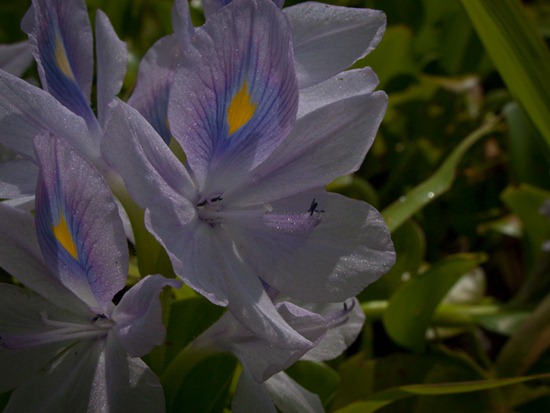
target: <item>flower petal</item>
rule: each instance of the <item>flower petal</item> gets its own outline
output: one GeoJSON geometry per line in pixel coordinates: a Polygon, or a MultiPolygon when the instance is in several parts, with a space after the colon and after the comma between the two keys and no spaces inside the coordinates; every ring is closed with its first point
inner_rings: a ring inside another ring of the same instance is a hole
{"type": "Polygon", "coordinates": [[[50,131],[56,135],[67,140],[79,151],[92,159],[97,156],[96,150],[83,120],[58,102],[55,98],[48,93],[18,78],[0,70],[0,123],[2,127],[0,131],[0,143],[13,150],[29,158],[34,159],[33,139],[37,135],[46,131],[50,131]]]}
{"type": "Polygon", "coordinates": [[[92,33],[86,6],[83,0],[70,1],[58,0],[34,0],[33,5],[22,24],[22,28],[29,36],[29,40],[37,65],[43,88],[49,92],[60,102],[76,114],[84,118],[91,128],[97,128],[97,121],[89,105],[89,99],[93,75],[93,45],[92,33]]]}
{"type": "Polygon", "coordinates": [[[202,28],[198,29],[177,72],[170,98],[168,115],[172,132],[186,154],[187,159],[200,188],[204,188],[208,176],[208,185],[211,190],[222,184],[224,188],[239,180],[252,168],[263,161],[288,134],[294,121],[298,98],[288,26],[283,14],[271,2],[254,0],[248,1],[236,0],[210,17],[202,28]]]}
{"type": "Polygon", "coordinates": [[[324,186],[336,178],[353,172],[359,168],[376,135],[378,127],[382,120],[387,104],[387,96],[382,92],[376,92],[371,94],[356,96],[341,100],[316,110],[298,120],[291,134],[271,155],[265,162],[258,166],[239,187],[233,189],[232,193],[226,192],[223,197],[227,202],[231,198],[244,205],[263,203],[324,186]]]}
{"type": "Polygon", "coordinates": [[[121,89],[128,61],[127,45],[118,38],[107,16],[99,9],[96,15],[96,44],[97,66],[97,91],[98,115],[101,126],[105,123],[108,111],[108,106],[121,89]]]}
{"type": "Polygon", "coordinates": [[[361,331],[365,320],[365,315],[358,301],[354,299],[345,304],[346,306],[342,312],[343,303],[331,304],[320,304],[304,305],[307,309],[316,313],[324,315],[329,325],[326,334],[320,342],[303,356],[301,360],[323,361],[335,358],[342,354],[355,340],[361,331]],[[336,319],[337,325],[330,326],[332,314],[336,314],[336,318],[344,318],[340,320],[336,319]],[[349,306],[354,306],[350,310],[349,306]],[[338,317],[339,313],[343,315],[338,317]]]}
{"type": "Polygon", "coordinates": [[[167,112],[169,93],[173,80],[176,68],[182,57],[183,46],[175,35],[169,35],[158,40],[148,51],[140,63],[138,77],[135,88],[128,102],[128,104],[137,109],[154,128],[167,144],[169,142],[172,135],[169,129],[167,112]]]}
{"type": "Polygon", "coordinates": [[[27,41],[23,41],[17,43],[5,45],[0,45],[0,68],[15,76],[20,76],[31,66],[33,59],[29,45],[27,41]]]}
{"type": "Polygon", "coordinates": [[[84,312],[89,311],[88,307],[60,282],[50,271],[43,261],[36,236],[34,221],[32,216],[29,212],[23,211],[6,206],[5,203],[0,203],[0,251],[0,267],[12,275],[25,285],[60,307],[69,311],[84,312]]]}
{"type": "Polygon", "coordinates": [[[92,384],[100,359],[103,345],[102,341],[87,340],[77,343],[65,351],[63,355],[13,391],[8,404],[4,411],[6,413],[33,412],[43,411],[54,412],[64,412],[97,411],[92,396],[92,384]]]}
{"type": "Polygon", "coordinates": [[[26,160],[19,160],[0,164],[0,198],[15,198],[24,196],[33,195],[36,187],[36,182],[38,174],[38,169],[36,163],[26,160]]]}
{"type": "Polygon", "coordinates": [[[274,403],[281,412],[288,413],[321,413],[325,411],[322,405],[318,395],[310,392],[297,383],[285,373],[281,372],[264,383],[274,403]]]}
{"type": "Polygon", "coordinates": [[[291,25],[297,76],[300,89],[317,84],[341,72],[352,65],[355,61],[366,55],[376,47],[380,41],[385,30],[386,22],[385,14],[377,10],[353,8],[329,5],[315,2],[307,2],[284,9],[291,25]]]}
{"type": "MultiPolygon", "coordinates": [[[[107,341],[105,356],[105,383],[107,394],[107,411],[114,413],[134,412],[139,413],[162,412],[166,409],[163,391],[158,379],[150,369],[141,359],[129,357],[116,341],[109,337],[107,341]]],[[[88,411],[102,411],[106,406],[96,405],[94,410],[88,411]]]]}
{"type": "Polygon", "coordinates": [[[245,370],[243,370],[239,378],[236,390],[232,402],[231,408],[233,413],[276,413],[277,411],[272,401],[265,385],[254,380],[249,372],[245,370]]]}
{"type": "MultiPolygon", "coordinates": [[[[202,3],[204,13],[207,18],[212,14],[213,14],[219,10],[223,7],[229,4],[233,0],[203,0],[202,3]]],[[[282,8],[285,0],[272,0],[277,7],[282,8]]]]}
{"type": "Polygon", "coordinates": [[[286,295],[308,302],[329,302],[342,301],[356,295],[390,269],[395,259],[395,253],[388,229],[383,219],[375,209],[366,203],[349,199],[337,194],[327,193],[314,194],[318,212],[310,212],[306,209],[311,201],[311,194],[303,194],[272,204],[273,211],[281,211],[291,214],[319,215],[320,223],[312,229],[292,232],[266,225],[260,220],[248,220],[244,219],[225,225],[228,232],[236,244],[242,257],[262,279],[286,295]]]}
{"type": "Polygon", "coordinates": [[[180,45],[185,46],[190,42],[193,35],[195,31],[191,18],[188,1],[184,0],[175,0],[173,5],[171,14],[174,33],[179,41],[180,45]]]}
{"type": "MultiPolygon", "coordinates": [[[[182,196],[193,197],[195,191],[190,178],[182,164],[143,116],[134,109],[121,101],[117,101],[113,106],[113,112],[106,125],[104,137],[101,145],[103,156],[107,161],[123,178],[127,189],[132,197],[141,207],[146,208],[157,203],[162,204],[166,202],[177,205],[174,208],[181,212],[186,202],[182,196]]],[[[194,210],[192,204],[190,208],[194,210]]]]}
{"type": "Polygon", "coordinates": [[[98,171],[85,161],[82,157],[62,144],[60,140],[52,136],[43,135],[35,138],[35,145],[40,172],[36,198],[36,222],[38,239],[46,262],[63,284],[99,313],[105,312],[115,294],[124,287],[127,273],[128,255],[126,239],[116,203],[98,171]]]}
{"type": "Polygon", "coordinates": [[[378,83],[378,78],[374,72],[369,66],[365,68],[352,70],[343,72],[323,82],[307,88],[300,90],[300,98],[297,117],[299,118],[317,109],[339,100],[342,100],[353,96],[364,95],[373,92],[378,83]]]}
{"type": "Polygon", "coordinates": [[[165,278],[159,275],[152,275],[144,278],[124,294],[120,302],[115,308],[111,317],[116,323],[113,333],[117,340],[131,357],[136,357],[145,355],[156,345],[162,344],[165,336],[165,329],[162,323],[162,312],[159,295],[163,287],[170,286],[178,289],[183,284],[177,280],[165,278]]]}

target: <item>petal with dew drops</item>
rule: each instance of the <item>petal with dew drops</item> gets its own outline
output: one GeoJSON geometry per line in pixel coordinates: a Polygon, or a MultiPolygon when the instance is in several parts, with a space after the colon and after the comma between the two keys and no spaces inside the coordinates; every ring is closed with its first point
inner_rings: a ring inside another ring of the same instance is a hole
{"type": "Polygon", "coordinates": [[[330,5],[314,2],[307,2],[283,9],[291,24],[298,82],[300,89],[317,84],[339,73],[348,68],[357,60],[366,55],[376,47],[382,38],[386,25],[386,18],[384,13],[378,10],[354,8],[330,5]]]}
{"type": "Polygon", "coordinates": [[[374,92],[337,101],[316,110],[297,120],[294,128],[289,137],[260,165],[248,175],[247,179],[224,195],[224,200],[234,199],[242,205],[268,202],[324,186],[338,177],[357,171],[375,138],[377,130],[383,118],[387,104],[387,97],[384,92],[374,92]]]}
{"type": "Polygon", "coordinates": [[[63,309],[76,312],[85,313],[89,310],[87,306],[62,284],[59,280],[49,269],[45,264],[42,258],[37,239],[34,221],[32,216],[29,212],[9,207],[3,201],[0,205],[0,253],[0,266],[20,282],[63,309]]]}
{"type": "Polygon", "coordinates": [[[35,216],[38,239],[45,261],[59,280],[98,313],[105,312],[115,294],[124,287],[127,273],[128,257],[126,238],[115,201],[99,172],[74,151],[52,135],[45,134],[35,138],[35,148],[40,171],[36,197],[36,212],[35,216]]]}
{"type": "Polygon", "coordinates": [[[183,149],[199,187],[203,188],[208,183],[210,189],[227,186],[241,179],[252,168],[263,161],[287,136],[292,126],[297,109],[298,95],[294,70],[289,27],[282,12],[269,1],[254,0],[248,1],[236,0],[210,17],[202,28],[198,29],[177,72],[171,92],[168,113],[171,130],[183,149]]]}
{"type": "Polygon", "coordinates": [[[31,8],[22,23],[22,28],[29,36],[29,40],[38,68],[41,81],[44,89],[51,93],[57,100],[76,114],[84,118],[89,127],[96,129],[98,124],[89,104],[89,100],[93,74],[93,45],[92,32],[85,2],[81,0],[70,1],[60,0],[34,0],[31,8]]]}
{"type": "Polygon", "coordinates": [[[241,219],[237,221],[225,224],[227,231],[238,246],[241,256],[261,278],[284,294],[308,302],[329,302],[342,301],[356,295],[390,269],[395,261],[395,253],[389,232],[381,215],[371,206],[363,202],[352,200],[336,194],[319,192],[299,195],[270,204],[274,213],[286,213],[291,221],[300,213],[311,218],[317,216],[319,222],[314,226],[297,224],[293,231],[288,231],[288,226],[280,228],[266,224],[264,220],[241,219]],[[312,199],[315,199],[316,207],[312,208],[312,199]]]}
{"type": "Polygon", "coordinates": [[[108,112],[108,106],[114,99],[121,89],[128,61],[127,45],[118,38],[107,16],[101,10],[97,10],[95,25],[96,27],[96,44],[97,66],[97,93],[98,115],[101,125],[104,125],[108,112]]]}

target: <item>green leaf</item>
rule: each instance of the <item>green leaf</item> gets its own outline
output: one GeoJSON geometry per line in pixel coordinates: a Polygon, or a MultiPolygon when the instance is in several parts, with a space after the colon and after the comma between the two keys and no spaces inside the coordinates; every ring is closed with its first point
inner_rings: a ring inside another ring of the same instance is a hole
{"type": "Polygon", "coordinates": [[[286,370],[286,371],[293,379],[308,390],[320,396],[322,404],[327,405],[333,397],[339,382],[339,375],[332,369],[323,363],[307,361],[299,361],[286,370]]]}
{"type": "Polygon", "coordinates": [[[237,363],[236,359],[230,355],[223,354],[209,357],[198,364],[191,371],[184,379],[176,396],[168,405],[168,412],[189,412],[222,413],[224,408],[237,363]]]}
{"type": "Polygon", "coordinates": [[[398,400],[417,395],[441,395],[458,394],[491,389],[530,381],[550,378],[550,374],[540,374],[531,376],[510,378],[506,379],[494,379],[465,382],[444,383],[430,384],[408,385],[390,389],[374,394],[367,401],[354,403],[344,408],[338,410],[334,413],[371,413],[398,400]]]}
{"type": "Polygon", "coordinates": [[[455,177],[455,171],[460,161],[468,149],[482,137],[493,130],[498,121],[496,117],[470,134],[460,143],[432,176],[417,186],[404,196],[400,198],[385,209],[382,214],[391,232],[393,232],[415,213],[419,211],[425,206],[437,198],[451,187],[455,177]]]}
{"type": "Polygon", "coordinates": [[[515,0],[462,0],[463,5],[484,45],[510,91],[525,110],[550,146],[550,54],[535,26],[527,16],[519,1],[515,0]]]}
{"type": "Polygon", "coordinates": [[[550,294],[548,294],[544,300],[540,303],[530,317],[525,320],[525,321],[506,344],[497,358],[497,373],[502,377],[506,377],[526,373],[543,353],[550,347],[550,326],[548,322],[550,318],[550,294]]]}
{"type": "Polygon", "coordinates": [[[407,283],[390,298],[388,307],[383,317],[384,326],[392,339],[400,345],[416,351],[423,351],[425,344],[425,333],[432,320],[434,312],[442,299],[462,275],[476,267],[486,259],[485,254],[457,254],[448,257],[438,262],[425,272],[407,283]]]}

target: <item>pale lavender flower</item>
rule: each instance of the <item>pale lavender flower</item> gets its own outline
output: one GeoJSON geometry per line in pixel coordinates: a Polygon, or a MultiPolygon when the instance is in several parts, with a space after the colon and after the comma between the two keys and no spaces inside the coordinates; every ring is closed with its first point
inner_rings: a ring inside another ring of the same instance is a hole
{"type": "Polygon", "coordinates": [[[105,157],[123,178],[129,193],[145,210],[146,225],[168,252],[176,273],[188,284],[215,304],[228,306],[237,319],[257,334],[275,342],[283,341],[293,348],[308,348],[311,342],[291,328],[274,306],[264,289],[264,281],[287,296],[307,302],[337,302],[353,297],[393,266],[395,254],[389,233],[381,215],[368,204],[325,192],[324,187],[335,178],[358,170],[373,140],[386,108],[387,98],[383,92],[365,93],[332,102],[297,119],[298,90],[288,21],[282,12],[267,0],[237,0],[209,17],[205,25],[197,30],[176,73],[170,94],[168,115],[172,134],[187,156],[183,165],[154,130],[138,112],[120,101],[107,125],[102,149],[105,157]]]}
{"type": "Polygon", "coordinates": [[[315,361],[325,361],[337,357],[351,345],[361,331],[365,317],[357,301],[353,299],[345,303],[320,305],[316,304],[298,305],[285,301],[277,302],[276,307],[279,312],[296,331],[311,341],[311,347],[303,349],[284,348],[257,336],[241,324],[229,312],[191,343],[190,349],[206,350],[233,353],[240,361],[244,369],[240,376],[232,406],[234,412],[253,413],[276,412],[275,405],[282,413],[305,412],[323,412],[324,410],[318,396],[304,389],[283,371],[299,359],[315,361]]]}
{"type": "Polygon", "coordinates": [[[34,140],[40,171],[37,190],[35,223],[30,213],[0,204],[0,266],[17,278],[28,290],[9,284],[0,285],[0,393],[13,389],[5,412],[99,412],[158,412],[164,410],[164,395],[157,378],[139,357],[145,355],[156,345],[162,344],[165,332],[162,322],[158,293],[166,285],[177,287],[181,282],[156,275],[146,277],[124,294],[118,305],[113,304],[112,299],[125,285],[128,261],[127,243],[114,200],[98,171],[58,139],[46,132],[34,140]]]}

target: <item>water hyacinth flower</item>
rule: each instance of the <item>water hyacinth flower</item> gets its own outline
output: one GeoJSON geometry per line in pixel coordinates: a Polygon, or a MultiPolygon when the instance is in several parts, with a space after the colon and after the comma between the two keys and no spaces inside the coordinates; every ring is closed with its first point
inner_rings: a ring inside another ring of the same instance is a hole
{"type": "Polygon", "coordinates": [[[311,349],[294,349],[282,348],[255,335],[235,319],[231,313],[227,313],[212,326],[191,343],[190,348],[205,349],[233,353],[241,362],[243,370],[240,376],[232,406],[233,412],[276,412],[275,405],[282,413],[301,412],[323,412],[324,410],[318,396],[304,389],[282,371],[298,360],[323,361],[335,358],[348,348],[360,332],[365,318],[357,300],[353,299],[347,303],[327,304],[309,304],[301,306],[285,301],[276,302],[276,308],[289,324],[304,336],[312,341],[311,349]]]}
{"type": "Polygon", "coordinates": [[[37,64],[42,90],[0,69],[0,143],[20,155],[22,159],[2,165],[0,172],[0,198],[16,198],[32,195],[28,188],[34,188],[38,171],[36,165],[33,144],[34,137],[45,132],[49,132],[68,142],[88,160],[102,170],[105,166],[101,158],[99,145],[103,125],[108,115],[108,106],[120,89],[126,71],[127,59],[126,45],[118,39],[106,15],[99,10],[96,15],[95,28],[97,71],[96,89],[97,93],[97,118],[90,106],[90,99],[94,68],[92,29],[84,0],[34,0],[22,23],[22,27],[29,37],[29,45],[37,64]]]}
{"type": "Polygon", "coordinates": [[[127,243],[115,203],[99,172],[57,138],[47,133],[36,138],[35,144],[40,173],[37,189],[35,223],[30,213],[0,204],[0,266],[17,278],[29,291],[10,284],[0,283],[0,393],[13,389],[5,412],[42,411],[46,412],[105,411],[115,412],[136,411],[147,412],[164,410],[164,396],[157,378],[139,357],[148,353],[154,346],[162,343],[165,331],[161,321],[161,311],[158,294],[165,285],[178,287],[181,282],[156,275],[144,278],[124,294],[116,307],[111,300],[125,285],[128,261],[127,243]]]}
{"type": "Polygon", "coordinates": [[[258,335],[274,342],[282,341],[297,348],[310,348],[311,342],[288,325],[264,290],[267,285],[303,302],[339,302],[354,296],[388,270],[394,262],[394,250],[386,225],[378,212],[368,204],[325,192],[324,187],[335,178],[357,170],[372,142],[385,111],[387,98],[383,92],[366,93],[334,101],[297,119],[298,91],[289,25],[286,16],[268,0],[237,0],[210,16],[203,27],[197,30],[175,75],[170,94],[168,116],[171,133],[186,155],[185,163],[181,163],[155,131],[138,112],[121,102],[114,105],[113,115],[107,124],[102,148],[104,156],[123,178],[128,191],[145,212],[146,225],[168,252],[176,273],[189,285],[216,304],[227,306],[239,321],[258,335]]]}
{"type": "MultiPolygon", "coordinates": [[[[289,21],[293,48],[293,53],[300,95],[298,117],[338,98],[373,92],[378,81],[374,72],[369,68],[341,72],[375,48],[380,41],[385,30],[386,20],[383,12],[371,9],[342,7],[313,2],[308,2],[283,9],[289,21]]],[[[136,87],[128,103],[139,111],[153,126],[168,144],[171,137],[167,119],[168,98],[176,69],[181,60],[186,58],[185,50],[189,44],[194,33],[187,1],[175,0],[172,12],[172,22],[174,33],[163,38],[156,42],[147,53],[141,62],[136,87]]],[[[232,1],[226,0],[204,0],[202,4],[207,19],[232,1]]],[[[283,6],[284,1],[276,0],[272,2],[279,7],[283,6]]]]}

